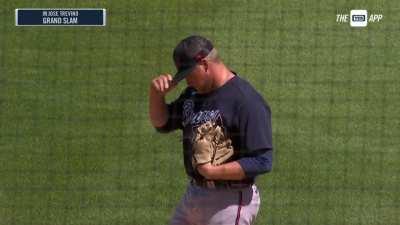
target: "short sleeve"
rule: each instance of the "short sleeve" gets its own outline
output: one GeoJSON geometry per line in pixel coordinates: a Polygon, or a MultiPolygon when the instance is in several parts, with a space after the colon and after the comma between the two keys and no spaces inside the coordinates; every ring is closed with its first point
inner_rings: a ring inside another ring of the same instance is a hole
{"type": "Polygon", "coordinates": [[[168,120],[166,124],[165,124],[161,127],[157,127],[155,128],[158,132],[165,133],[173,131],[179,129],[183,129],[182,122],[183,103],[191,93],[193,90],[189,88],[188,88],[184,90],[184,91],[177,99],[167,105],[168,109],[168,120]]]}
{"type": "Polygon", "coordinates": [[[273,149],[272,140],[271,111],[269,106],[265,102],[259,101],[248,101],[242,105],[239,111],[239,131],[240,135],[241,149],[249,150],[250,151],[264,149],[273,149]]]}
{"type": "Polygon", "coordinates": [[[179,102],[173,102],[167,105],[168,109],[168,120],[166,124],[161,127],[156,127],[156,130],[162,133],[165,133],[173,131],[177,129],[181,129],[181,118],[179,110],[180,106],[179,107],[179,102]]]}

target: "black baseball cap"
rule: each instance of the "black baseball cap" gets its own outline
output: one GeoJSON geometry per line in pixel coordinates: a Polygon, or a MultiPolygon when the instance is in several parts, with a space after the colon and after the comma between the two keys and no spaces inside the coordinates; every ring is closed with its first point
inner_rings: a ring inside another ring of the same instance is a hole
{"type": "Polygon", "coordinates": [[[173,83],[177,83],[185,78],[189,74],[191,73],[197,64],[199,62],[206,57],[207,57],[214,47],[211,41],[201,36],[193,35],[186,38],[179,42],[179,43],[175,48],[173,54],[173,58],[177,71],[173,79],[173,83]]]}

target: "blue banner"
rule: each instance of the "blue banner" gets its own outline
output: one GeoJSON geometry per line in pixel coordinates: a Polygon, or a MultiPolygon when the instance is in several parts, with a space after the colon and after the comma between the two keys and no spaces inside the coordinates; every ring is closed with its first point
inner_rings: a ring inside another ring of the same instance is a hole
{"type": "Polygon", "coordinates": [[[16,26],[106,26],[106,9],[16,9],[15,14],[16,26]]]}

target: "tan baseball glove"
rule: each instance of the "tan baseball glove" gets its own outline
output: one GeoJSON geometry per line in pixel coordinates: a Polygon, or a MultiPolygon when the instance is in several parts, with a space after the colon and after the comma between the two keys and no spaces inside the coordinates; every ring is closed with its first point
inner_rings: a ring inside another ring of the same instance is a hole
{"type": "Polygon", "coordinates": [[[232,144],[230,139],[225,136],[221,127],[217,125],[213,122],[209,121],[199,126],[196,130],[195,137],[193,145],[193,153],[192,162],[193,168],[200,164],[210,163],[213,165],[218,165],[222,164],[228,160],[233,154],[233,149],[232,144]]]}

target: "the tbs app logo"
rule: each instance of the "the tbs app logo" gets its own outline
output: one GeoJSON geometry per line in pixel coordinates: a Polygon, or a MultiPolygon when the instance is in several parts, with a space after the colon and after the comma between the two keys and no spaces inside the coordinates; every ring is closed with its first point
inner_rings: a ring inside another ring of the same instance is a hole
{"type": "Polygon", "coordinates": [[[350,26],[353,27],[366,27],[368,24],[368,22],[372,23],[376,22],[380,22],[383,18],[383,14],[371,14],[368,18],[368,14],[367,10],[350,10],[350,15],[348,14],[337,14],[336,17],[336,22],[341,23],[348,23],[350,19],[350,26]]]}
{"type": "Polygon", "coordinates": [[[366,27],[368,22],[367,19],[367,10],[351,10],[350,15],[350,26],[355,27],[366,27]]]}

